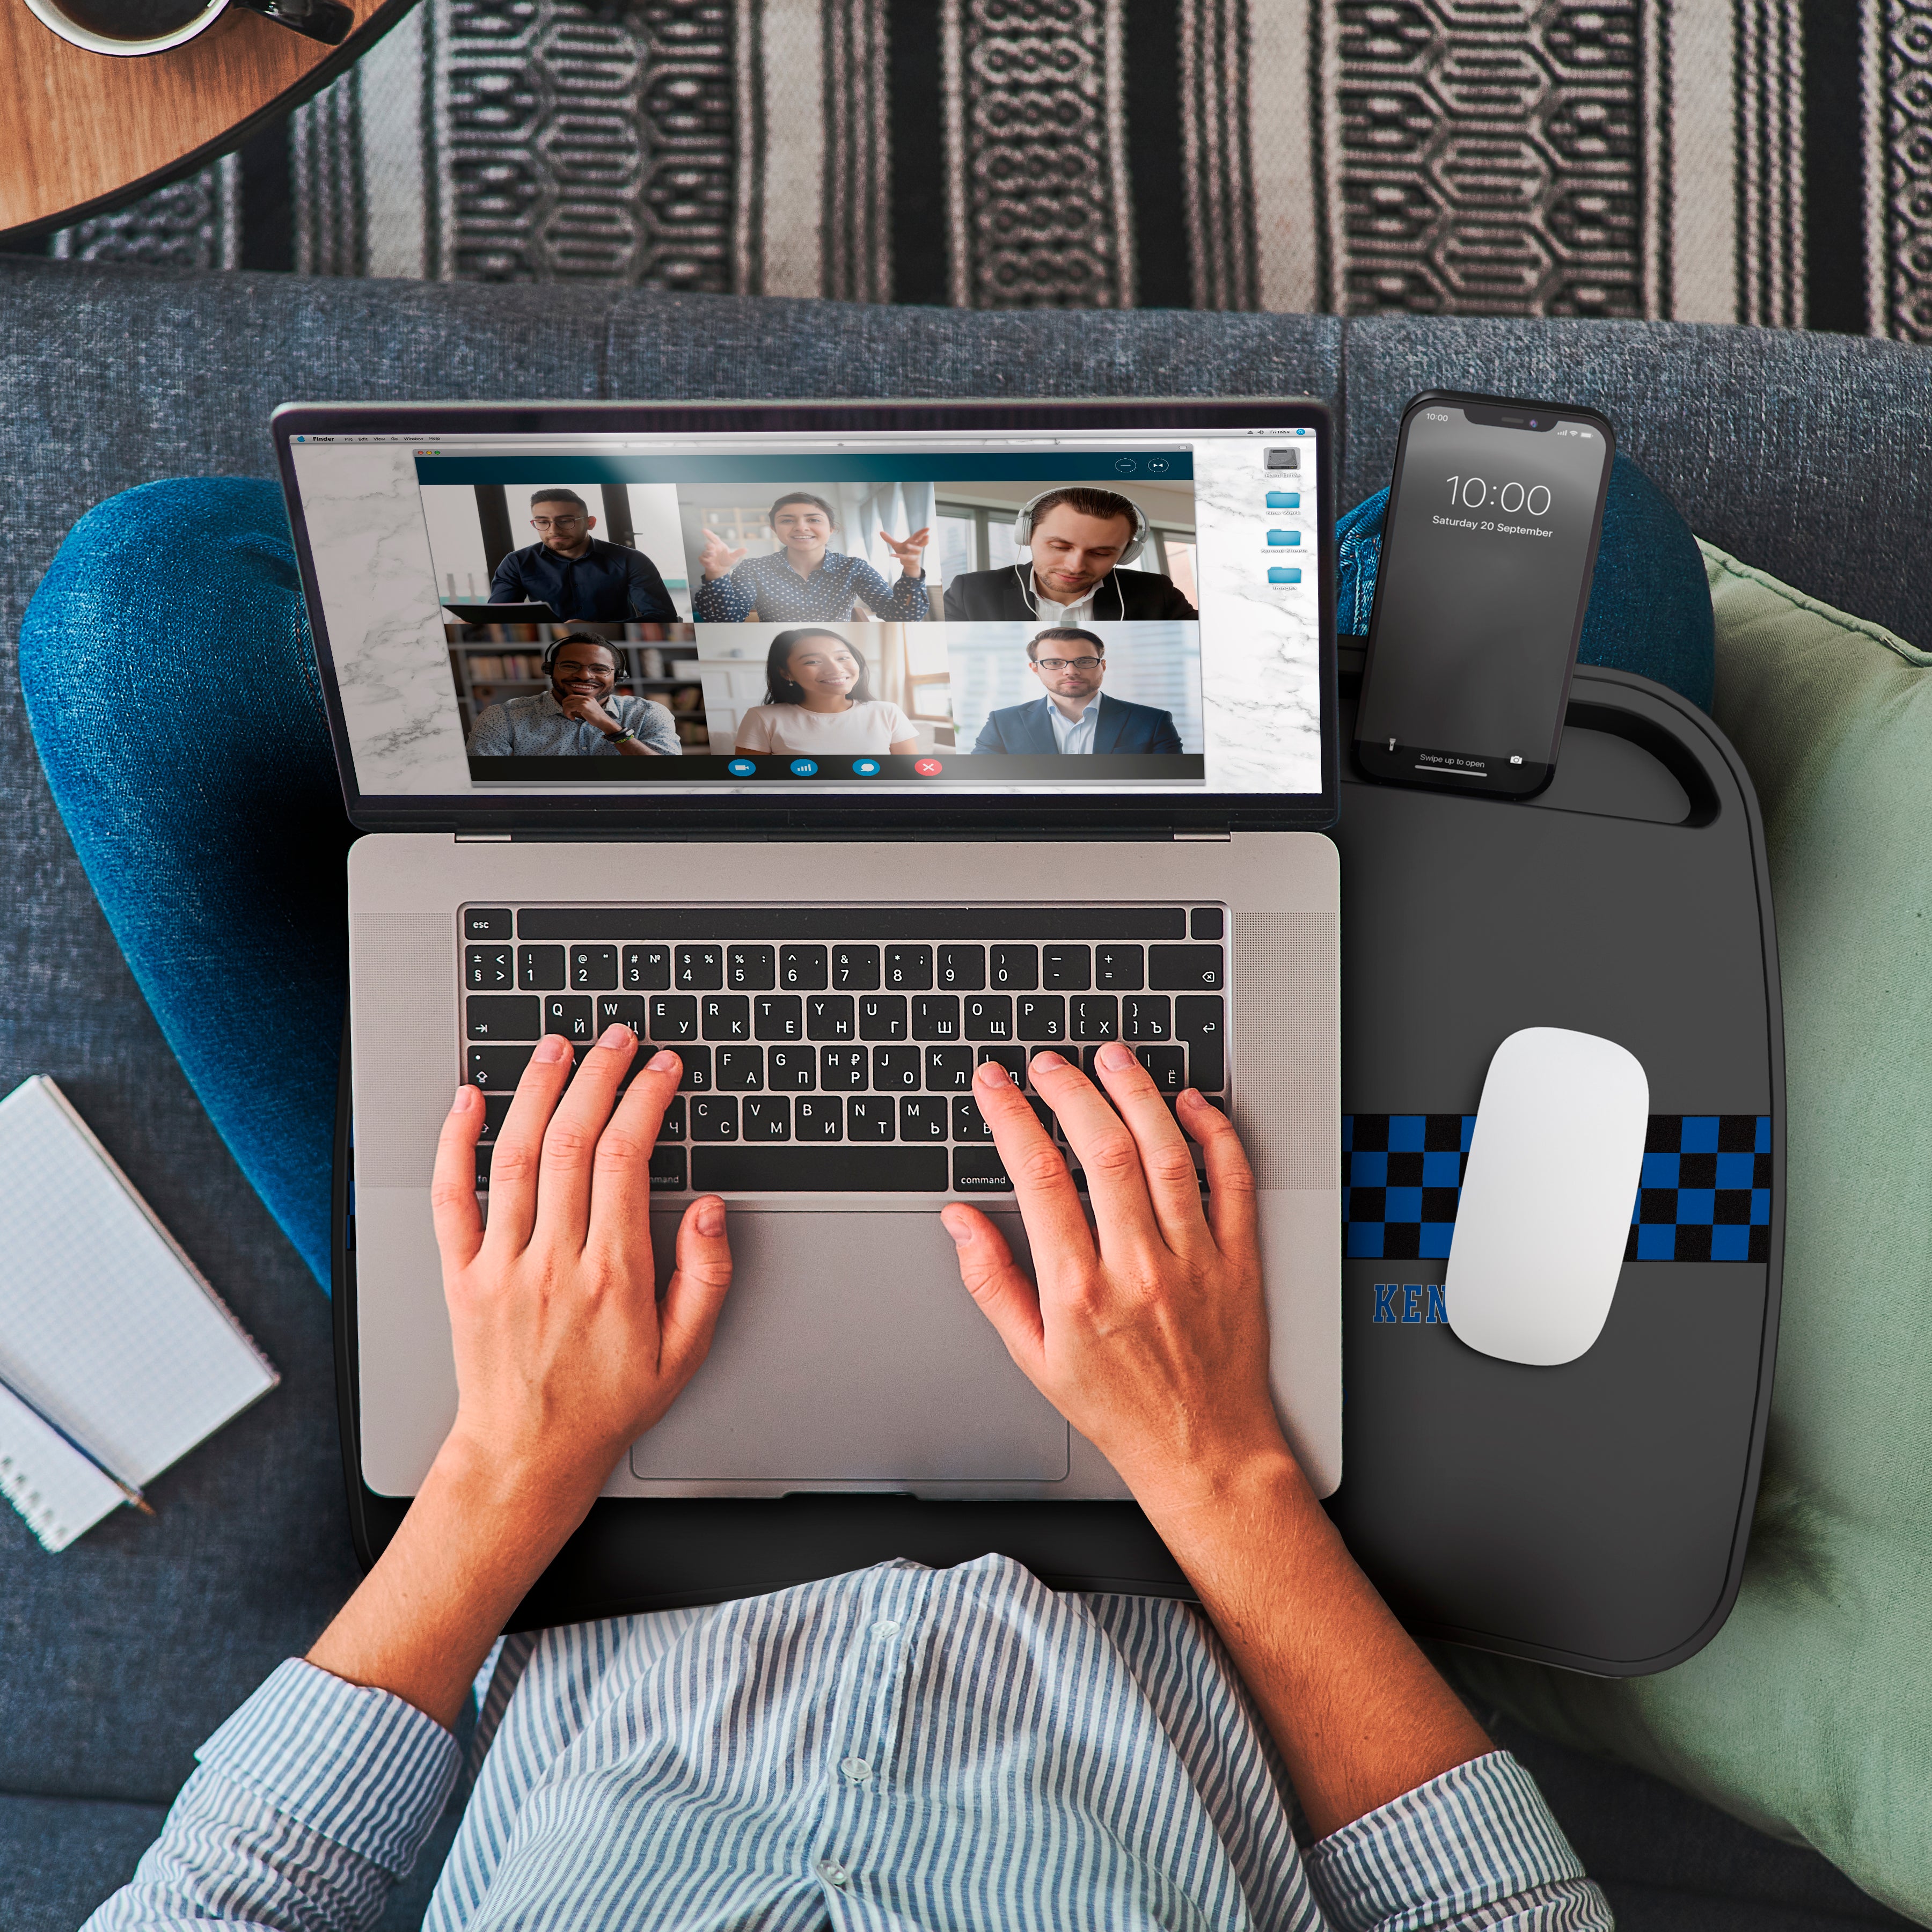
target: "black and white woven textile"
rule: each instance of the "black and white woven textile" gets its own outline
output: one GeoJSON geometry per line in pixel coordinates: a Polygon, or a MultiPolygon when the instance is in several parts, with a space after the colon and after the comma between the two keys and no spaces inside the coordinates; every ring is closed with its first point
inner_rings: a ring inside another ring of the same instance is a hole
{"type": "Polygon", "coordinates": [[[365,275],[631,285],[984,307],[1049,305],[1672,317],[1821,328],[1932,340],[1932,0],[422,0],[354,69],[235,156],[135,206],[33,244],[58,255],[365,275]]]}

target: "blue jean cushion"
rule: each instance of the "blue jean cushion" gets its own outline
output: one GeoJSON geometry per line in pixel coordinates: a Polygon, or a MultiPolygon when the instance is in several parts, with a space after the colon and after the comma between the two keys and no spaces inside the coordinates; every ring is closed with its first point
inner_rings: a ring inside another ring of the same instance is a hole
{"type": "MultiPolygon", "coordinates": [[[[1689,526],[1664,491],[1630,460],[1619,454],[1614,460],[1588,608],[1579,648],[1579,662],[1634,673],[1664,684],[1708,713],[1712,704],[1714,670],[1713,618],[1706,566],[1689,526]]],[[[1338,521],[1337,628],[1343,635],[1366,634],[1373,600],[1388,490],[1385,488],[1355,506],[1338,521]]]]}

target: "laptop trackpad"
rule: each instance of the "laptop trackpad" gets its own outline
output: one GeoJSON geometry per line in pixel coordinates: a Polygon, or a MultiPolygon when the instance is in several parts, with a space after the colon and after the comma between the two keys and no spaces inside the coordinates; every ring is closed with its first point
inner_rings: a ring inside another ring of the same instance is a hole
{"type": "MultiPolygon", "coordinates": [[[[1023,1376],[960,1282],[954,1247],[935,1214],[736,1211],[729,1220],[735,1274],[709,1358],[665,1417],[632,1451],[632,1473],[644,1480],[898,1482],[1064,1480],[1070,1472],[1068,1426],[1023,1376]]],[[[654,1215],[652,1225],[661,1280],[668,1277],[676,1222],[654,1215]]]]}

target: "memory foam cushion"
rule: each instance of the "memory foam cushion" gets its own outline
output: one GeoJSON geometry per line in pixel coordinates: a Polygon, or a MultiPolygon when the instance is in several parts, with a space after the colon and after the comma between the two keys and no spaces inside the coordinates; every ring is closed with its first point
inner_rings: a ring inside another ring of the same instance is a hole
{"type": "MultiPolygon", "coordinates": [[[[1671,687],[1706,712],[1711,708],[1713,675],[1712,616],[1702,559],[1690,528],[1664,492],[1630,459],[1620,454],[1614,459],[1591,597],[1579,648],[1579,662],[1640,674],[1671,687]]],[[[1338,522],[1338,631],[1345,635],[1366,634],[1372,601],[1388,491],[1385,488],[1357,506],[1338,522]]]]}
{"type": "Polygon", "coordinates": [[[1932,841],[1924,834],[1928,773],[1932,773],[1932,656],[1704,545],[1717,626],[1714,718],[1740,752],[1756,788],[1766,826],[1783,988],[1787,1080],[1787,1177],[1781,1334],[1762,1483],[1741,1593],[1726,1624],[1701,1654],[1650,1678],[1604,1682],[1458,1650],[1442,1655],[1461,1683],[1552,1737],[1658,1774],[1767,1831],[1810,1843],[1867,1890],[1922,1923],[1932,1924],[1932,841]]]}

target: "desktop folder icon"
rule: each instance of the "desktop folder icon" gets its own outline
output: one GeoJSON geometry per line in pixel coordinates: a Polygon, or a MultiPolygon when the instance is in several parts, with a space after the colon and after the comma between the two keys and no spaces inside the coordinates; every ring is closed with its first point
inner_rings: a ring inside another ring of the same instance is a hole
{"type": "Polygon", "coordinates": [[[1271,566],[1268,572],[1268,581],[1271,584],[1298,584],[1301,581],[1302,572],[1299,567],[1271,566]]]}
{"type": "Polygon", "coordinates": [[[1285,529],[1272,529],[1267,532],[1267,543],[1270,548],[1298,547],[1300,542],[1300,532],[1285,529]]]}
{"type": "Polygon", "coordinates": [[[1271,490],[1266,493],[1265,508],[1270,510],[1287,510],[1298,509],[1300,506],[1300,493],[1297,491],[1271,490]]]}

